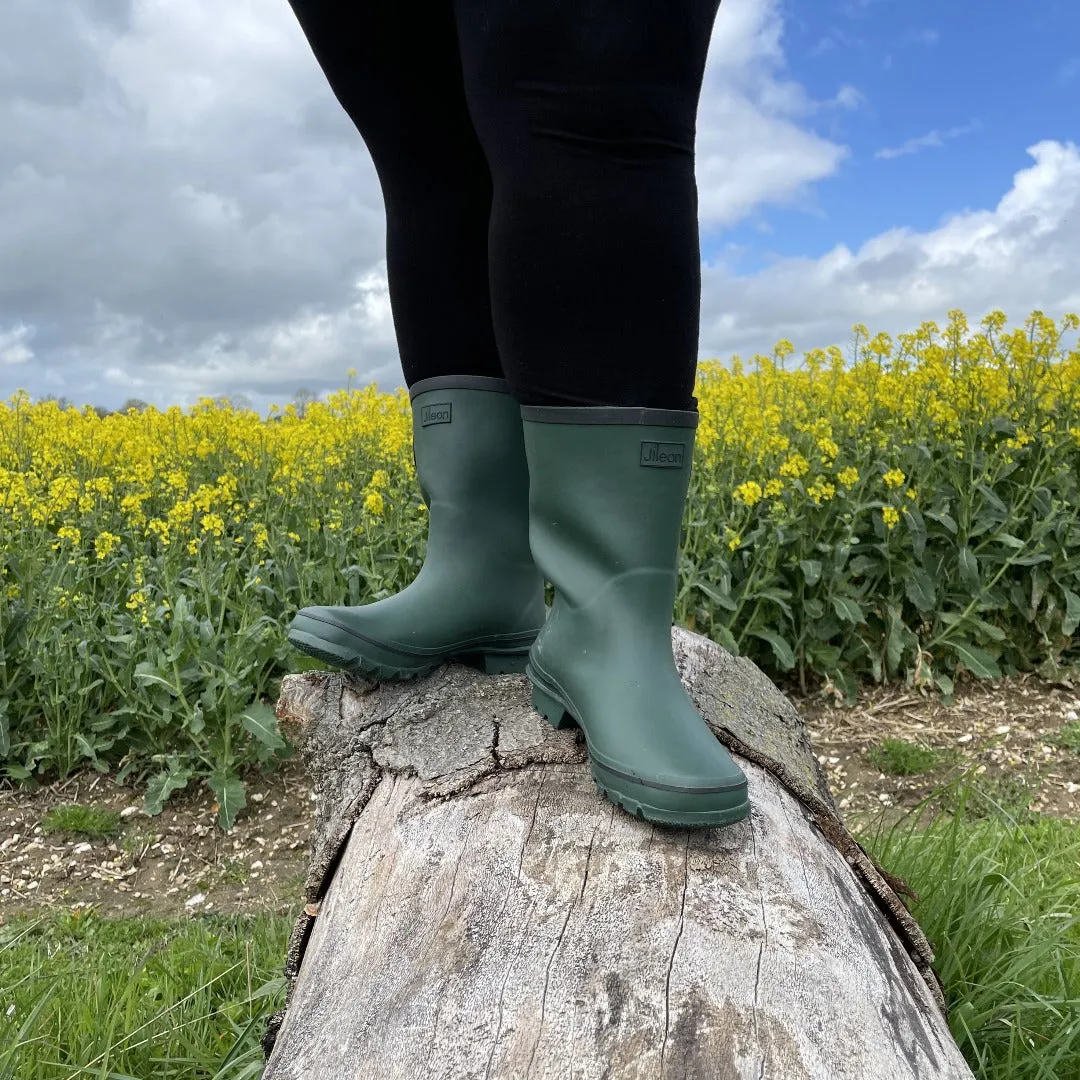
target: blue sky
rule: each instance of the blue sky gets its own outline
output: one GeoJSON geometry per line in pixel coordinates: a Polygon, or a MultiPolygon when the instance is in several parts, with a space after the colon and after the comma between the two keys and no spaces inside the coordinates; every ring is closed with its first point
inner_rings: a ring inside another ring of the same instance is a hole
{"type": "Polygon", "coordinates": [[[1030,164],[1024,148],[1040,139],[1080,139],[1080,1],[1040,0],[1029,4],[962,0],[827,0],[791,0],[783,5],[783,42],[787,73],[817,101],[832,99],[843,85],[853,88],[859,104],[814,119],[810,125],[850,151],[836,174],[817,183],[799,207],[760,205],[746,220],[716,236],[702,232],[703,257],[710,258],[731,243],[750,248],[736,265],[740,273],[752,273],[779,255],[819,257],[841,241],[852,249],[892,227],[932,230],[948,213],[993,206],[1009,187],[1014,173],[1030,164]]]}

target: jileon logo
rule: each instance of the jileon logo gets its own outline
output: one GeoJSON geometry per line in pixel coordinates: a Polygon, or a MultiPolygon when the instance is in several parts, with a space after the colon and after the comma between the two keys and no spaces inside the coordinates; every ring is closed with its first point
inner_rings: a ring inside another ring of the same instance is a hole
{"type": "Polygon", "coordinates": [[[641,448],[640,465],[645,466],[677,468],[683,466],[685,448],[685,444],[679,443],[665,443],[646,441],[642,441],[641,448]]]}
{"type": "Polygon", "coordinates": [[[452,402],[425,404],[421,411],[421,426],[451,422],[451,414],[452,402]]]}

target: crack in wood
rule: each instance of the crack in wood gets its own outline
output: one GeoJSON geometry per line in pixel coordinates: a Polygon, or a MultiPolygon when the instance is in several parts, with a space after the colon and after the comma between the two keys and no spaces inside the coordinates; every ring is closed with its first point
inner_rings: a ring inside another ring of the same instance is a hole
{"type": "Polygon", "coordinates": [[[579,903],[582,899],[588,882],[590,864],[596,833],[595,827],[591,834],[588,848],[586,854],[586,859],[580,892],[578,897],[579,903]]]}
{"type": "Polygon", "coordinates": [[[532,1067],[535,1060],[535,1056],[544,1032],[544,1024],[552,963],[561,946],[563,939],[573,908],[568,908],[560,931],[546,965],[544,985],[541,1002],[539,1023],[537,1029],[537,1037],[533,1045],[525,1074],[526,1080],[532,1073],[532,1067]]]}
{"type": "Polygon", "coordinates": [[[674,943],[669,958],[665,978],[664,1007],[664,1031],[660,1059],[660,1075],[663,1076],[666,1053],[670,1030],[670,989],[671,975],[676,955],[683,931],[685,920],[685,909],[689,875],[689,851],[690,835],[687,831],[683,862],[682,889],[679,916],[674,943]]]}

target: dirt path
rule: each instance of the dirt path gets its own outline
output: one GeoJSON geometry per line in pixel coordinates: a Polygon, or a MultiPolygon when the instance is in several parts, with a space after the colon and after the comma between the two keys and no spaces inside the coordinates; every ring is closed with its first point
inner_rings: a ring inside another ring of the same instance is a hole
{"type": "MultiPolygon", "coordinates": [[[[102,915],[295,910],[301,901],[314,808],[311,786],[296,758],[271,777],[248,777],[248,804],[227,835],[217,827],[213,794],[201,785],[178,793],[159,817],[144,815],[141,794],[90,771],[29,793],[0,782],[0,920],[46,907],[95,905],[102,915]],[[50,810],[70,804],[109,811],[117,831],[113,837],[48,830],[50,810]]],[[[854,709],[831,706],[821,700],[796,700],[843,812],[850,817],[883,812],[892,815],[919,802],[927,793],[965,768],[980,769],[979,786],[1005,806],[1080,819],[1080,687],[1052,685],[1027,677],[961,687],[952,706],[900,689],[868,691],[854,709]],[[882,769],[925,767],[926,771],[904,777],[882,769]],[[900,740],[883,753],[883,741],[900,740]]]]}

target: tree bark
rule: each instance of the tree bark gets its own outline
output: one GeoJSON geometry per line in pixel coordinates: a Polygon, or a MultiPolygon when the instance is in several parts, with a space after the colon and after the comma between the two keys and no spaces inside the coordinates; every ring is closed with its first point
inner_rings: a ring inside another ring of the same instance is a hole
{"type": "Polygon", "coordinates": [[[685,830],[650,826],[611,806],[595,792],[580,731],[553,731],[531,708],[524,675],[488,676],[452,663],[419,680],[374,685],[340,673],[309,673],[284,679],[277,714],[293,731],[316,786],[318,819],[312,842],[307,901],[287,947],[287,1005],[267,1026],[265,1080],[416,1080],[531,1077],[888,1080],[973,1077],[949,1033],[930,946],[896,893],[907,887],[881,870],[853,839],[837,811],[796,710],[758,668],[697,634],[675,627],[672,640],[679,673],[698,709],[747,772],[753,809],[747,821],[723,829],[685,830]]]}

